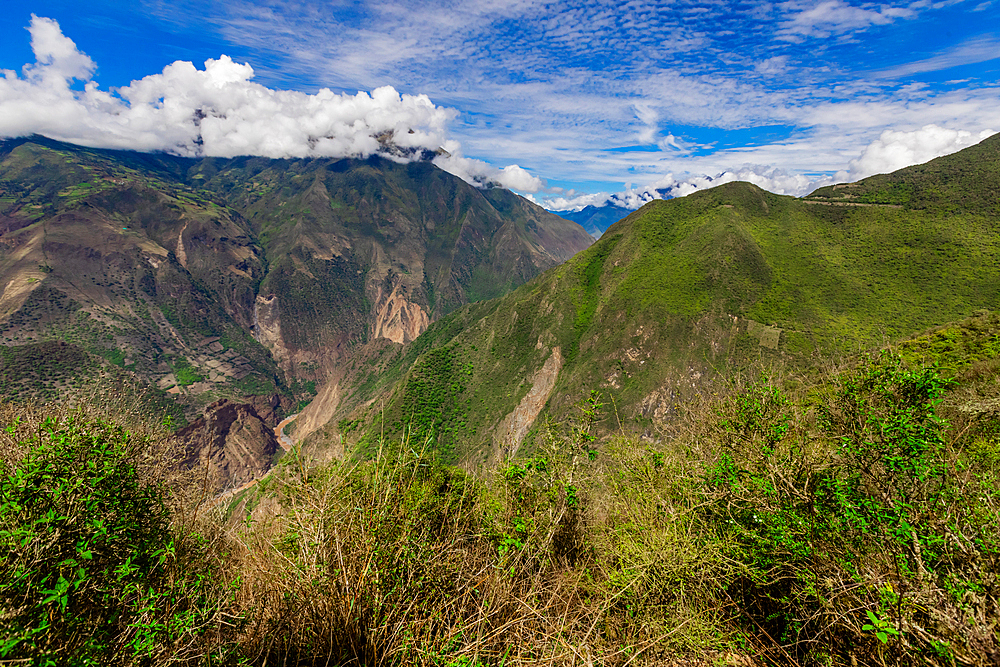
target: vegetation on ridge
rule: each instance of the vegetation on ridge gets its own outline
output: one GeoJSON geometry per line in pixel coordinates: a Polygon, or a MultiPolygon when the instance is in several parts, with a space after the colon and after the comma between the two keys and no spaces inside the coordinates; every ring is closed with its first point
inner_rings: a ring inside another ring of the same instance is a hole
{"type": "MultiPolygon", "coordinates": [[[[775,195],[738,181],[669,201],[654,201],[614,225],[591,247],[498,300],[466,306],[436,324],[395,359],[381,361],[375,377],[360,367],[339,384],[345,396],[338,418],[354,427],[347,440],[372,443],[382,433],[398,436],[412,413],[430,410],[414,384],[427,356],[445,348],[456,361],[453,367],[473,369],[461,378],[465,407],[443,400],[434,429],[435,440],[458,459],[476,464],[504,446],[519,446],[497,430],[531,391],[543,366],[559,350],[563,363],[543,413],[562,419],[591,387],[613,396],[621,418],[631,430],[648,430],[653,422],[667,420],[686,399],[710,388],[710,383],[759,359],[805,365],[822,356],[848,354],[963,317],[980,308],[993,308],[1000,288],[1000,242],[989,192],[967,197],[961,211],[930,207],[916,208],[827,200],[823,192],[805,199],[775,195]]],[[[982,179],[1000,169],[1000,137],[994,137],[973,148],[921,166],[859,182],[850,187],[869,188],[874,181],[906,184],[925,201],[965,186],[982,190],[982,179]]],[[[318,447],[342,434],[331,428],[314,438],[318,447]]]]}
{"type": "Polygon", "coordinates": [[[1000,657],[996,619],[1000,613],[1000,464],[998,408],[968,403],[969,391],[996,398],[996,316],[985,314],[951,329],[967,332],[963,346],[942,347],[942,330],[901,343],[902,350],[960,370],[956,381],[943,378],[934,366],[908,366],[888,351],[805,381],[804,377],[741,375],[701,402],[690,402],[657,441],[596,436],[600,422],[615,419],[597,391],[579,406],[571,423],[545,425],[533,456],[508,460],[475,476],[445,465],[419,442],[383,443],[370,459],[311,463],[297,453],[287,457],[262,485],[237,500],[226,533],[222,510],[198,510],[198,473],[168,489],[131,461],[146,461],[119,427],[75,416],[28,425],[6,412],[4,494],[13,500],[0,515],[0,605],[11,640],[1,645],[2,659],[51,656],[55,646],[71,646],[96,664],[399,664],[448,665],[713,663],[813,665],[988,665],[1000,657]],[[90,534],[55,529],[62,522],[81,527],[128,523],[137,511],[157,539],[120,530],[113,547],[90,534]],[[73,494],[88,486],[123,484],[136,473],[150,481],[81,503],[73,494]],[[103,558],[155,559],[147,570],[88,565],[103,558]],[[40,558],[26,544],[73,551],[60,559],[40,558]],[[79,623],[102,623],[103,630],[84,642],[79,623]],[[46,618],[46,644],[25,637],[46,618]],[[84,452],[95,480],[76,479],[84,452]],[[87,610],[100,598],[113,623],[87,610]],[[21,537],[53,526],[48,540],[21,537]],[[132,498],[135,492],[161,508],[155,512],[132,498]],[[161,579],[135,584],[123,572],[161,579]]]}

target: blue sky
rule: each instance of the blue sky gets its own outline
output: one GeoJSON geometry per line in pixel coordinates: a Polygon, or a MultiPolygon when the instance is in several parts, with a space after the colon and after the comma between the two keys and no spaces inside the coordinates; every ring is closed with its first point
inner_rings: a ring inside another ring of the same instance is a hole
{"type": "Polygon", "coordinates": [[[553,207],[601,203],[611,194],[632,206],[658,193],[681,194],[726,179],[746,178],[774,191],[800,195],[819,183],[854,179],[969,146],[1000,126],[1000,0],[879,3],[827,0],[819,2],[541,2],[521,1],[301,3],[272,0],[87,2],[6,0],[0,26],[0,70],[10,70],[0,84],[0,135],[36,129],[92,144],[185,150],[188,128],[161,132],[169,100],[225,106],[227,98],[209,95],[197,71],[163,68],[187,60],[203,71],[206,60],[226,55],[234,62],[218,66],[211,80],[244,87],[226,94],[244,100],[246,111],[228,113],[218,143],[220,153],[296,151],[262,135],[265,111],[286,116],[289,125],[314,122],[320,89],[332,90],[339,120],[325,120],[323,151],[364,151],[372,142],[332,136],[338,131],[375,133],[381,128],[419,127],[414,143],[444,145],[455,158],[441,165],[467,178],[494,178],[553,207]],[[356,92],[392,86],[400,95],[357,106],[356,92]],[[36,62],[32,38],[55,77],[22,68],[36,62]],[[137,117],[140,105],[158,106],[156,123],[137,117]],[[38,108],[65,108],[65,119],[37,112],[38,108]],[[48,105],[28,108],[23,99],[36,95],[48,105]],[[146,83],[119,94],[116,89],[146,78],[146,83]],[[60,35],[74,42],[77,51],[68,55],[60,35]],[[195,98],[182,90],[187,84],[202,91],[195,98]],[[347,105],[359,115],[344,121],[347,105]],[[56,89],[59,76],[71,93],[56,89]],[[248,125],[235,128],[237,115],[248,125]]]}

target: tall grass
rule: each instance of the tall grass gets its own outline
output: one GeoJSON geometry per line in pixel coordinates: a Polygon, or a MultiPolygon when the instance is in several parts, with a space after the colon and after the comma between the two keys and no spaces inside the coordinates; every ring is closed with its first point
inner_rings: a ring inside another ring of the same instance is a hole
{"type": "MultiPolygon", "coordinates": [[[[136,582],[127,578],[93,589],[67,589],[64,603],[51,598],[51,583],[65,572],[21,547],[11,526],[24,531],[26,513],[4,511],[2,623],[49,622],[45,643],[19,644],[2,656],[62,664],[74,650],[100,664],[387,665],[528,665],[751,664],[818,665],[996,665],[1000,588],[1000,419],[988,412],[973,418],[939,403],[951,387],[934,369],[907,369],[891,356],[877,356],[790,395],[768,377],[739,378],[685,410],[655,442],[624,435],[598,440],[595,427],[610,412],[593,393],[571,424],[545,424],[532,455],[472,473],[444,465],[420,442],[383,443],[372,458],[313,464],[297,455],[287,456],[231,516],[200,501],[196,475],[172,493],[140,463],[135,490],[165,512],[142,511],[155,540],[127,539],[120,553],[147,560],[136,582]],[[34,598],[24,594],[19,572],[33,571],[34,598]],[[101,643],[79,643],[85,626],[101,643]]],[[[27,470],[44,449],[82,430],[106,440],[130,442],[113,424],[68,418],[23,429],[5,440],[5,470],[27,470]]],[[[64,530],[29,544],[73,546],[64,530]]]]}

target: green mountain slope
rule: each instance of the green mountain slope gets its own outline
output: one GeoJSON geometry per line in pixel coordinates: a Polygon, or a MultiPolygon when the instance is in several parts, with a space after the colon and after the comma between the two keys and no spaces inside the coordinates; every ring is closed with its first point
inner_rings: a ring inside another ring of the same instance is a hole
{"type": "Polygon", "coordinates": [[[409,342],[437,318],[467,302],[500,295],[588,246],[593,241],[579,226],[554,216],[505,190],[479,190],[427,163],[400,164],[383,159],[349,160],[192,159],[86,148],[35,137],[0,142],[0,345],[12,346],[66,340],[183,397],[190,405],[202,405],[221,397],[276,394],[308,398],[352,356],[409,342]]]}
{"type": "Polygon", "coordinates": [[[856,183],[850,191],[861,193],[911,188],[910,204],[831,200],[832,189],[802,200],[768,193],[748,183],[731,183],[680,199],[653,202],[613,226],[590,248],[499,300],[465,307],[431,327],[400,359],[385,364],[375,379],[362,375],[351,388],[345,405],[366,405],[345,416],[340,426],[362,440],[369,423],[387,431],[400,431],[409,423],[418,434],[433,433],[441,448],[459,458],[487,457],[499,447],[516,448],[540,415],[564,416],[594,388],[613,398],[621,420],[639,427],[667,418],[684,397],[703,388],[718,373],[762,357],[803,362],[817,354],[848,353],[963,317],[980,308],[996,308],[1000,299],[1000,218],[997,214],[994,175],[1000,168],[1000,138],[994,137],[971,149],[924,165],[856,183]],[[944,207],[950,193],[965,193],[961,207],[944,207]],[[392,398],[370,404],[365,402],[389,390],[392,398]]]}
{"type": "Polygon", "coordinates": [[[0,237],[0,343],[13,346],[44,341],[72,342],[163,387],[186,395],[223,393],[232,395],[277,393],[284,383],[269,352],[250,335],[255,289],[264,274],[265,262],[242,217],[172,178],[168,171],[117,159],[114,154],[39,141],[10,141],[0,147],[0,211],[5,229],[0,237]]]}

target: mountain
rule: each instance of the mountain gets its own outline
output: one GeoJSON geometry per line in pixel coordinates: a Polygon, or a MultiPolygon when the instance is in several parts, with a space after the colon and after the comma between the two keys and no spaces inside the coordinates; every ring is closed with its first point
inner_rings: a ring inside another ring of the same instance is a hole
{"type": "Polygon", "coordinates": [[[563,211],[550,211],[556,215],[579,224],[591,235],[598,238],[614,223],[630,214],[633,210],[609,203],[600,207],[589,205],[578,211],[567,210],[563,211]]]}
{"type": "Polygon", "coordinates": [[[545,415],[564,419],[591,390],[599,390],[625,427],[648,431],[668,420],[683,400],[756,359],[804,364],[823,356],[849,353],[1000,305],[1000,136],[964,151],[890,174],[820,190],[803,199],[772,194],[748,183],[731,183],[668,201],[654,201],[610,227],[596,244],[498,300],[467,305],[434,325],[401,354],[347,385],[336,434],[364,446],[376,431],[393,437],[408,427],[416,438],[430,434],[447,458],[477,462],[531,440],[545,415]]]}
{"type": "Polygon", "coordinates": [[[256,158],[221,161],[205,160],[191,177],[203,181],[202,189],[215,193],[246,217],[268,260],[268,271],[258,290],[258,332],[290,373],[304,364],[329,363],[331,351],[338,358],[349,356],[352,344],[380,338],[406,344],[420,334],[428,324],[462,304],[498,296],[575,254],[591,242],[579,226],[561,219],[504,189],[478,190],[427,162],[400,164],[383,159],[278,161],[256,158]]]}
{"type": "Polygon", "coordinates": [[[65,341],[177,394],[190,397],[219,392],[231,395],[276,393],[286,389],[271,354],[250,334],[256,288],[266,273],[267,263],[244,217],[186,185],[180,177],[186,162],[175,158],[95,151],[38,139],[4,141],[0,149],[0,343],[12,347],[48,341],[65,341]]]}
{"type": "MultiPolygon", "coordinates": [[[[557,217],[504,189],[479,190],[427,162],[399,163],[384,158],[275,160],[261,158],[201,159],[86,148],[35,137],[0,141],[0,344],[15,361],[22,346],[60,341],[87,355],[176,395],[191,417],[216,399],[283,396],[285,409],[310,396],[348,360],[366,350],[399,347],[415,338],[432,322],[468,302],[498,296],[587,247],[593,240],[576,224],[557,217]]],[[[81,374],[70,368],[67,383],[82,382],[81,374]]]]}

